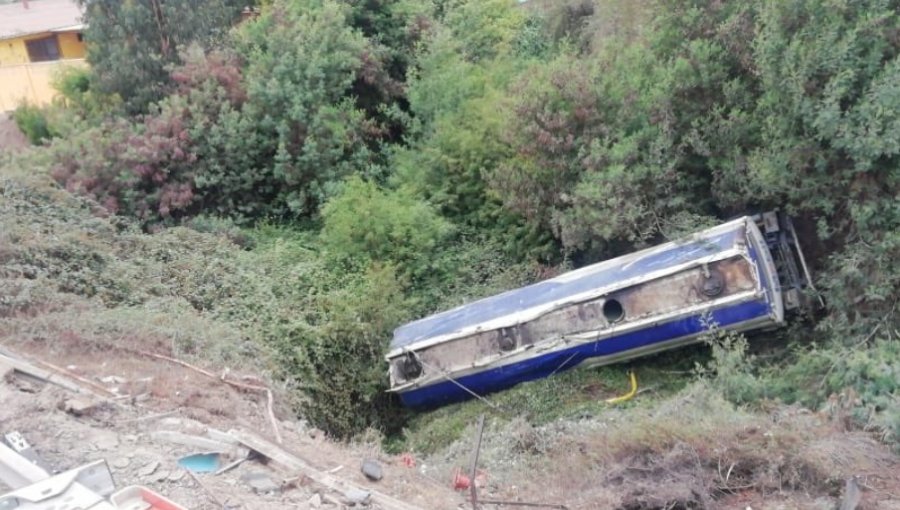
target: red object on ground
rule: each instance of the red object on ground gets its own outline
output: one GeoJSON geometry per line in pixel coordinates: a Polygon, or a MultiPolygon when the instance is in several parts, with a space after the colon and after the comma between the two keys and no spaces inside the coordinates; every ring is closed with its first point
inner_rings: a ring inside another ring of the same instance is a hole
{"type": "MultiPolygon", "coordinates": [[[[461,491],[469,489],[472,482],[469,476],[462,472],[462,468],[457,467],[454,473],[452,489],[461,491]]],[[[488,477],[487,473],[481,470],[477,470],[474,482],[476,487],[478,488],[486,486],[488,477]]]]}
{"type": "Polygon", "coordinates": [[[408,453],[404,453],[400,456],[400,460],[403,465],[408,468],[412,468],[416,467],[416,461],[412,454],[408,453]]]}
{"type": "Polygon", "coordinates": [[[471,482],[468,476],[462,473],[461,468],[457,468],[454,474],[453,481],[453,489],[455,490],[462,491],[467,490],[470,486],[471,482]]]}

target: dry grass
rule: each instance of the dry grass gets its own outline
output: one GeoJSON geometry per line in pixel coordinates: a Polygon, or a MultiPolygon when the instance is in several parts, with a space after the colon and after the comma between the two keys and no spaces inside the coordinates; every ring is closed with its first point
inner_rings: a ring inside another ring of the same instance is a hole
{"type": "MultiPolygon", "coordinates": [[[[564,503],[571,509],[615,508],[620,509],[734,508],[745,501],[785,500],[788,508],[820,508],[822,503],[835,504],[847,476],[874,476],[889,486],[900,486],[900,481],[884,476],[900,467],[898,460],[886,447],[864,433],[848,432],[825,416],[793,407],[778,407],[769,412],[751,412],[734,407],[709,388],[697,383],[676,396],[651,406],[609,410],[596,418],[578,421],[557,422],[535,428],[518,419],[500,427],[488,427],[481,464],[489,474],[488,492],[495,498],[564,503]]],[[[436,477],[443,478],[455,466],[467,466],[472,440],[468,437],[428,460],[436,477]]]]}
{"type": "Polygon", "coordinates": [[[100,215],[94,204],[63,191],[42,176],[26,174],[23,161],[0,168],[0,343],[27,349],[35,347],[59,356],[107,356],[110,352],[147,350],[167,354],[208,366],[266,375],[272,372],[269,353],[248,338],[239,326],[220,319],[210,311],[211,305],[234,295],[248,276],[240,259],[241,249],[222,236],[199,233],[182,227],[153,235],[144,234],[123,220],[100,215]]]}

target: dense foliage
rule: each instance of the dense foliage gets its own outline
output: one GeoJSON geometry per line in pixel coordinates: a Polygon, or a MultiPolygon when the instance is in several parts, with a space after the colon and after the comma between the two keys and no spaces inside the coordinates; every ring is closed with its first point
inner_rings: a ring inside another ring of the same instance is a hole
{"type": "Polygon", "coordinates": [[[596,261],[741,213],[781,206],[797,217],[827,308],[812,331],[793,330],[797,346],[796,365],[783,373],[798,389],[767,395],[746,360],[721,355],[722,366],[739,366],[745,384],[728,390],[744,402],[768,395],[820,405],[829,393],[851,385],[877,413],[899,398],[878,364],[894,359],[900,292],[900,4],[894,0],[808,0],[728,2],[658,0],[647,6],[614,0],[515,3],[511,0],[388,0],[360,2],[333,0],[277,0],[263,3],[261,15],[229,29],[235,4],[222,0],[182,16],[183,2],[88,2],[91,78],[86,82],[70,79],[64,96],[75,127],[43,126],[33,113],[21,113],[36,142],[62,132],[47,148],[51,175],[66,188],[90,196],[108,211],[137,218],[146,230],[213,217],[248,226],[264,221],[288,225],[266,249],[279,251],[280,242],[301,243],[303,257],[267,260],[291,285],[259,290],[270,297],[222,308],[282,355],[284,376],[303,380],[308,417],[335,434],[348,435],[368,425],[393,429],[395,412],[384,392],[382,353],[391,328],[404,320],[555,270],[549,266],[596,261]],[[824,384],[807,376],[827,360],[835,360],[824,384]],[[849,345],[859,352],[838,364],[849,345]]]}
{"type": "Polygon", "coordinates": [[[131,113],[145,112],[150,104],[162,98],[170,88],[167,66],[178,62],[178,47],[193,41],[211,43],[220,38],[238,18],[241,8],[248,4],[243,0],[215,0],[200,2],[185,0],[140,0],[123,2],[118,0],[80,0],[85,10],[86,38],[90,41],[88,59],[94,71],[94,77],[103,92],[120,95],[131,113]]]}

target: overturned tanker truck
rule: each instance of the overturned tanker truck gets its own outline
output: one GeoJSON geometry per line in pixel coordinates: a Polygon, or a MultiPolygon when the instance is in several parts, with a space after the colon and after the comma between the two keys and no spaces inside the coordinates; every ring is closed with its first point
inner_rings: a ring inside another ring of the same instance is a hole
{"type": "Polygon", "coordinates": [[[777,211],[736,219],[685,238],[581,268],[541,282],[492,296],[397,327],[388,354],[390,391],[398,393],[407,407],[430,408],[511,387],[521,382],[545,377],[573,367],[608,364],[696,342],[712,323],[721,328],[738,331],[765,330],[783,325],[786,313],[804,308],[810,276],[790,218],[777,211]]]}

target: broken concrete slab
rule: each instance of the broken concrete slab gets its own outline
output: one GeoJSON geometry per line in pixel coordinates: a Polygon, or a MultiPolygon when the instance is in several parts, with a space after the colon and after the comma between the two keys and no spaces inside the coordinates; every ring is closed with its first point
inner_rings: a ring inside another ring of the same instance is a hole
{"type": "Polygon", "coordinates": [[[380,464],[376,461],[372,459],[367,459],[362,462],[361,469],[362,473],[369,479],[375,481],[381,480],[383,477],[383,470],[380,464]]]}
{"type": "Polygon", "coordinates": [[[110,462],[110,465],[115,468],[121,470],[126,468],[130,465],[131,461],[126,457],[117,457],[110,462]]]}
{"type": "Polygon", "coordinates": [[[169,477],[170,473],[171,472],[163,470],[164,471],[158,471],[148,477],[148,481],[157,483],[161,482],[165,480],[169,477]]]}
{"type": "Polygon", "coordinates": [[[153,461],[141,467],[137,472],[137,475],[143,478],[147,477],[151,475],[158,469],[160,465],[160,461],[153,461]]]}
{"type": "Polygon", "coordinates": [[[74,397],[63,400],[60,405],[61,410],[62,410],[77,417],[89,416],[97,410],[99,406],[97,402],[81,397],[74,397]]]}
{"type": "MultiPolygon", "coordinates": [[[[321,485],[341,493],[351,488],[362,488],[348,480],[339,478],[331,474],[319,470],[311,466],[304,460],[261,437],[239,429],[228,431],[233,436],[250,449],[269,459],[272,463],[288,470],[294,475],[300,474],[321,485]]],[[[371,500],[385,510],[422,510],[418,507],[404,502],[375,490],[371,490],[371,500]]]]}
{"type": "Polygon", "coordinates": [[[15,368],[1,360],[0,361],[0,381],[5,381],[14,374],[15,368]]]}
{"type": "Polygon", "coordinates": [[[281,487],[274,479],[267,474],[259,471],[252,471],[242,475],[241,480],[251,488],[255,493],[260,494],[274,493],[280,491],[281,487]]]}
{"type": "Polygon", "coordinates": [[[343,494],[346,501],[349,505],[366,504],[371,494],[369,491],[364,490],[355,488],[351,488],[343,494]]]}
{"type": "Polygon", "coordinates": [[[86,438],[86,442],[92,445],[96,450],[101,451],[111,450],[117,447],[120,443],[118,436],[116,433],[103,430],[94,430],[90,436],[86,438]]]}
{"type": "Polygon", "coordinates": [[[206,435],[213,440],[217,441],[237,447],[241,444],[232,436],[226,432],[210,427],[206,427],[206,435]]]}
{"type": "Polygon", "coordinates": [[[49,383],[83,395],[90,395],[100,399],[106,397],[97,393],[94,389],[80,385],[85,382],[81,379],[77,383],[69,377],[71,375],[62,374],[43,368],[34,365],[12,356],[0,353],[0,362],[14,368],[18,376],[23,376],[42,383],[49,383]]]}
{"type": "Polygon", "coordinates": [[[189,447],[196,448],[210,452],[230,452],[234,450],[233,446],[226,443],[205,437],[189,435],[173,431],[157,431],[150,434],[152,440],[167,442],[189,447]]]}

